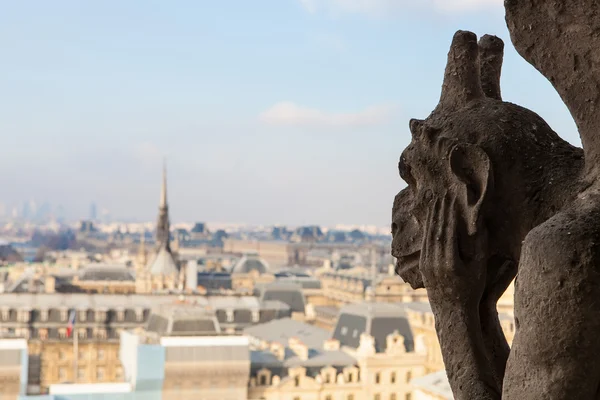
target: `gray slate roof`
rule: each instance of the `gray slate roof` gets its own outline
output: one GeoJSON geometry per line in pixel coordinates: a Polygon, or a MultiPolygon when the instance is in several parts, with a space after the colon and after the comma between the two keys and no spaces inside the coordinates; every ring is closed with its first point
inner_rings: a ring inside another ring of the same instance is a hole
{"type": "Polygon", "coordinates": [[[330,333],[326,330],[298,321],[288,318],[284,318],[245,328],[244,333],[260,340],[272,343],[275,342],[287,347],[290,338],[297,338],[308,347],[312,349],[322,349],[324,342],[330,338],[330,333]]]}
{"type": "Polygon", "coordinates": [[[453,400],[454,398],[448,381],[447,376],[445,371],[439,371],[419,378],[415,378],[412,382],[412,385],[416,388],[420,388],[427,392],[438,395],[442,397],[447,400],[453,400]]]}
{"type": "Polygon", "coordinates": [[[123,265],[92,264],[94,265],[89,265],[82,269],[79,274],[79,279],[86,281],[135,281],[135,279],[133,271],[123,265]]]}
{"type": "Polygon", "coordinates": [[[199,336],[216,334],[220,333],[220,326],[214,314],[210,312],[204,307],[196,305],[188,305],[181,304],[175,305],[162,306],[151,312],[146,329],[147,331],[156,333],[162,336],[199,336]]]}
{"type": "Polygon", "coordinates": [[[233,266],[232,270],[232,274],[243,274],[255,271],[261,274],[267,273],[269,271],[269,267],[265,260],[253,255],[245,255],[233,266]]]}
{"type": "Polygon", "coordinates": [[[287,304],[293,312],[298,312],[305,313],[305,300],[301,285],[293,283],[281,282],[275,281],[275,282],[262,286],[260,297],[261,301],[269,301],[276,300],[287,304]]]}
{"type": "Polygon", "coordinates": [[[340,311],[333,335],[333,338],[339,340],[340,344],[351,348],[358,348],[361,334],[366,332],[374,337],[376,352],[384,352],[387,347],[387,336],[397,331],[404,337],[406,350],[413,351],[414,347],[413,334],[407,318],[404,307],[397,304],[364,302],[344,306],[340,311]]]}
{"type": "Polygon", "coordinates": [[[161,246],[159,251],[153,258],[148,265],[148,269],[152,275],[170,275],[177,274],[178,270],[177,265],[170,251],[165,246],[161,246]]]}

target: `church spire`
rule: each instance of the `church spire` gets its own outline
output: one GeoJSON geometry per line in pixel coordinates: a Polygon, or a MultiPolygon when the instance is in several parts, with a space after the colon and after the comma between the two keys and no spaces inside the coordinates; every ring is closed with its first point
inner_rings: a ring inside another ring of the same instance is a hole
{"type": "Polygon", "coordinates": [[[170,251],[170,227],[167,198],[167,184],[166,165],[166,161],[163,161],[163,168],[161,194],[159,208],[159,212],[156,231],[156,237],[157,247],[166,247],[166,249],[170,251]]]}
{"type": "Polygon", "coordinates": [[[166,159],[164,159],[163,162],[162,184],[161,193],[160,204],[160,208],[167,208],[167,180],[166,163],[166,159]]]}

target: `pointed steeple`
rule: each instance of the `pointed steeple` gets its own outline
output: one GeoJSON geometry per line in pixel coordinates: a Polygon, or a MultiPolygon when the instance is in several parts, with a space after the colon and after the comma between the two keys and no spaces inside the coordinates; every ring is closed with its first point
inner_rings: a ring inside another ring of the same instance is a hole
{"type": "Polygon", "coordinates": [[[166,165],[166,161],[163,161],[163,168],[161,194],[159,208],[159,212],[156,231],[156,238],[157,248],[165,247],[170,252],[170,225],[167,198],[167,184],[166,165]]]}
{"type": "Polygon", "coordinates": [[[167,195],[167,186],[166,163],[164,161],[163,166],[162,183],[158,217],[156,229],[156,247],[154,255],[147,265],[147,269],[151,275],[173,275],[178,272],[178,268],[170,246],[170,226],[168,210],[167,195]]]}
{"type": "Polygon", "coordinates": [[[164,159],[163,162],[162,184],[161,190],[160,207],[161,209],[166,208],[168,207],[167,202],[167,180],[166,163],[166,159],[164,159]]]}

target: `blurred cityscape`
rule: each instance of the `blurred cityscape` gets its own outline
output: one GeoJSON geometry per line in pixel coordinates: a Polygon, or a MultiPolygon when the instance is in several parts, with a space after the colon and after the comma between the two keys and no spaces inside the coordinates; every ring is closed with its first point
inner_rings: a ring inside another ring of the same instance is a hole
{"type": "MultiPolygon", "coordinates": [[[[170,225],[166,171],[160,189],[157,184],[158,209],[156,222],[126,223],[111,220],[110,213],[92,203],[88,218],[75,223],[65,220],[62,207],[27,202],[18,207],[0,207],[0,399],[127,399],[310,400],[414,400],[451,398],[426,292],[413,289],[394,273],[395,260],[390,256],[390,230],[371,227],[270,226],[257,227],[196,222],[170,225]]],[[[510,343],[514,334],[512,287],[499,302],[500,320],[510,343]]]]}

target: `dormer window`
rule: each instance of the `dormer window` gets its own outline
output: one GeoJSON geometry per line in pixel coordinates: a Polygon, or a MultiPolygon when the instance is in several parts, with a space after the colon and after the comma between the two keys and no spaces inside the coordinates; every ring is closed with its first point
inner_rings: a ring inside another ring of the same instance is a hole
{"type": "Polygon", "coordinates": [[[106,317],[105,315],[105,311],[101,310],[97,310],[96,312],[95,310],[95,321],[98,322],[102,322],[104,321],[106,317]]]}
{"type": "Polygon", "coordinates": [[[102,328],[96,328],[95,331],[95,337],[98,339],[102,340],[106,339],[106,329],[102,328]]]}
{"type": "Polygon", "coordinates": [[[28,310],[19,310],[19,314],[18,312],[20,322],[27,322],[29,321],[30,311],[28,310]]]}

